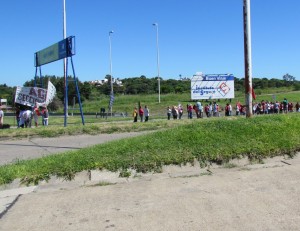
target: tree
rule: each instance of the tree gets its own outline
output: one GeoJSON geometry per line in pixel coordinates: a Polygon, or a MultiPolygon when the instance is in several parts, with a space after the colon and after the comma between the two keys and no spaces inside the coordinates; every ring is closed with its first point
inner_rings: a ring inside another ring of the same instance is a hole
{"type": "Polygon", "coordinates": [[[292,82],[295,81],[295,77],[291,75],[289,75],[288,73],[284,75],[283,78],[284,81],[292,82]]]}

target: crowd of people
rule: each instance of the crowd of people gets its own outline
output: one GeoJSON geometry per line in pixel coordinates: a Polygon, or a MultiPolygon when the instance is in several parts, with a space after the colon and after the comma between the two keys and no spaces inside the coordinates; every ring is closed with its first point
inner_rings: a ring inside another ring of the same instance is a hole
{"type": "Polygon", "coordinates": [[[24,108],[16,107],[16,115],[17,127],[20,128],[30,128],[32,125],[32,121],[34,121],[34,126],[37,127],[39,126],[39,118],[41,115],[42,119],[42,125],[44,126],[48,126],[49,113],[47,107],[40,107],[37,105],[36,105],[32,108],[24,108]]]}
{"type": "Polygon", "coordinates": [[[147,122],[149,119],[150,114],[149,109],[147,105],[145,105],[143,110],[142,105],[141,107],[140,105],[138,110],[136,106],[134,109],[133,114],[134,121],[132,122],[136,122],[138,121],[138,117],[140,118],[140,122],[147,122]]]}
{"type": "MultiPolygon", "coordinates": [[[[230,116],[234,115],[234,109],[236,116],[242,115],[246,115],[246,106],[241,104],[238,100],[234,108],[230,102],[226,103],[225,107],[220,107],[216,101],[210,102],[203,104],[199,101],[194,104],[190,103],[186,105],[187,119],[193,119],[193,114],[197,118],[210,117],[218,117],[221,115],[220,112],[224,112],[225,116],[230,116]]],[[[32,108],[16,107],[16,112],[17,128],[26,128],[32,126],[32,119],[34,122],[34,126],[37,127],[39,126],[39,117],[42,117],[42,126],[48,126],[49,114],[48,110],[46,106],[41,107],[36,105],[32,108]]],[[[295,105],[285,98],[282,102],[277,101],[273,102],[263,100],[260,102],[253,102],[252,112],[254,115],[265,114],[273,114],[293,112],[300,112],[300,105],[298,101],[295,105]]],[[[133,113],[133,122],[137,122],[139,117],[140,122],[148,122],[150,114],[149,109],[147,105],[145,105],[144,108],[140,105],[139,108],[135,107],[133,113]]],[[[167,119],[170,120],[171,118],[176,119],[183,119],[184,110],[181,104],[177,106],[167,106],[167,119]]],[[[4,113],[0,105],[0,130],[3,126],[4,113]]]]}
{"type": "MultiPolygon", "coordinates": [[[[204,118],[204,112],[206,116],[209,117],[213,116],[216,117],[220,116],[219,112],[220,108],[218,104],[215,102],[211,102],[205,105],[204,105],[199,101],[198,101],[193,105],[190,103],[186,105],[186,110],[188,119],[193,119],[193,115],[195,115],[197,119],[198,118],[204,118]]],[[[181,104],[177,106],[167,107],[167,117],[169,121],[171,117],[174,119],[182,119],[183,114],[184,110],[181,104]]]]}
{"type": "MultiPolygon", "coordinates": [[[[239,101],[233,107],[231,102],[226,103],[225,107],[220,107],[216,101],[210,102],[203,104],[198,101],[194,104],[187,104],[186,109],[188,119],[192,119],[194,114],[198,118],[203,118],[205,114],[207,118],[208,117],[219,117],[223,111],[225,116],[234,116],[234,110],[236,116],[242,115],[246,115],[246,106],[241,104],[239,101]]],[[[263,100],[260,102],[253,102],[253,111],[252,111],[254,115],[263,114],[273,114],[293,112],[300,112],[300,105],[298,101],[295,105],[291,102],[287,102],[289,101],[285,97],[282,102],[277,101],[275,102],[271,102],[263,100]]],[[[177,106],[167,107],[167,119],[170,120],[171,118],[176,119],[181,119],[183,115],[183,109],[181,103],[177,106]]]]}
{"type": "MultiPolygon", "coordinates": [[[[231,116],[235,115],[237,116],[242,115],[246,115],[246,106],[241,104],[239,101],[233,106],[230,101],[226,103],[225,107],[220,107],[216,101],[211,102],[207,102],[204,104],[199,101],[193,104],[191,103],[187,104],[186,107],[187,118],[192,120],[194,115],[196,118],[211,117],[220,117],[222,112],[226,116],[231,116]]],[[[253,102],[253,111],[252,111],[254,115],[263,114],[273,114],[293,112],[300,112],[300,105],[298,101],[295,105],[285,98],[282,102],[277,101],[275,102],[271,102],[263,100],[260,102],[253,102]]],[[[185,110],[181,104],[178,104],[178,106],[168,106],[166,110],[167,118],[169,121],[172,117],[174,120],[178,119],[182,119],[185,110]]],[[[139,117],[140,122],[147,122],[149,119],[149,109],[146,104],[145,107],[139,106],[139,108],[135,107],[133,113],[133,122],[137,122],[139,117]]]]}
{"type": "Polygon", "coordinates": [[[294,112],[294,111],[299,112],[300,106],[299,102],[298,101],[295,105],[291,102],[287,102],[289,101],[285,98],[284,99],[282,102],[277,102],[279,101],[274,102],[264,101],[264,100],[259,103],[254,103],[253,106],[253,114],[271,114],[294,112]]]}

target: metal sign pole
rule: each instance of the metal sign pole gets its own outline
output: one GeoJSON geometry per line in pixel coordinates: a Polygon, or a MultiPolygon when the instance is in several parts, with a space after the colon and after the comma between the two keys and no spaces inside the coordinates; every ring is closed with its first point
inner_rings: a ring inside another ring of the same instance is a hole
{"type": "MultiPolygon", "coordinates": [[[[68,108],[68,94],[67,73],[67,58],[64,58],[63,62],[64,70],[64,86],[65,90],[64,95],[64,124],[65,128],[67,126],[68,108]]],[[[65,0],[63,0],[63,38],[66,39],[66,5],[65,0]]]]}

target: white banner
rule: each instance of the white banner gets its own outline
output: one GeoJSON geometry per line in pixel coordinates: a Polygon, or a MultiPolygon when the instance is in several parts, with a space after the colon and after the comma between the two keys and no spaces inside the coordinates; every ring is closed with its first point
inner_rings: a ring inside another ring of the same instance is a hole
{"type": "Polygon", "coordinates": [[[54,97],[56,93],[56,89],[54,85],[49,81],[48,82],[48,87],[47,91],[46,104],[47,105],[52,102],[54,97]]]}
{"type": "Polygon", "coordinates": [[[36,105],[41,106],[46,106],[50,103],[51,103],[56,93],[56,89],[54,85],[49,81],[48,84],[48,90],[42,88],[34,87],[17,87],[15,97],[15,103],[33,107],[36,105]]]}
{"type": "Polygon", "coordinates": [[[47,90],[42,88],[34,87],[20,87],[18,86],[16,90],[15,101],[15,103],[33,107],[36,103],[45,103],[47,94],[47,90]]]}
{"type": "Polygon", "coordinates": [[[204,75],[200,74],[198,75],[194,75],[191,80],[191,99],[217,99],[234,98],[234,76],[232,75],[226,74],[222,74],[204,75]]]}

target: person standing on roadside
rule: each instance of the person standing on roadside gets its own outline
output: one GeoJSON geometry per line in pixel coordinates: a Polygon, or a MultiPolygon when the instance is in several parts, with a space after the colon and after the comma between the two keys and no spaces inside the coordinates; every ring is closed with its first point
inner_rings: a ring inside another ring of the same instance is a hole
{"type": "Polygon", "coordinates": [[[171,109],[169,105],[167,108],[167,117],[169,121],[170,119],[172,110],[171,109]]]}
{"type": "Polygon", "coordinates": [[[192,104],[188,104],[187,108],[188,114],[188,119],[192,119],[193,117],[193,108],[192,104]]]}
{"type": "Polygon", "coordinates": [[[295,106],[296,110],[296,112],[300,112],[300,105],[298,101],[295,106]]]}
{"type": "Polygon", "coordinates": [[[144,111],[141,105],[139,108],[139,110],[140,122],[143,122],[144,111]]]}
{"type": "Polygon", "coordinates": [[[4,115],[4,113],[2,109],[1,104],[0,106],[0,129],[4,128],[3,127],[4,115]]]}
{"type": "Polygon", "coordinates": [[[225,107],[225,116],[229,116],[230,115],[229,110],[229,103],[227,103],[225,107]]]}
{"type": "Polygon", "coordinates": [[[147,122],[149,118],[149,110],[146,104],[144,110],[145,121],[143,122],[147,122]]]}
{"type": "Polygon", "coordinates": [[[43,126],[48,126],[49,113],[47,107],[45,107],[42,111],[42,122],[43,126]]]}
{"type": "Polygon", "coordinates": [[[133,112],[133,116],[134,120],[133,122],[137,122],[137,118],[138,114],[137,108],[135,107],[133,112]]]}
{"type": "Polygon", "coordinates": [[[181,119],[183,114],[183,109],[181,104],[179,104],[178,107],[178,113],[179,119],[181,119]]]}
{"type": "Polygon", "coordinates": [[[20,108],[16,107],[16,112],[15,113],[17,124],[17,128],[21,127],[20,126],[20,108]]]}
{"type": "Polygon", "coordinates": [[[35,126],[38,127],[38,119],[40,115],[40,113],[39,108],[36,104],[33,109],[33,119],[34,117],[35,126]]]}
{"type": "Polygon", "coordinates": [[[286,113],[288,112],[288,101],[285,97],[282,103],[283,105],[283,112],[286,113]]]}

